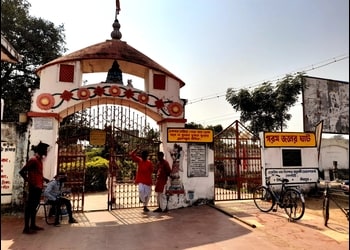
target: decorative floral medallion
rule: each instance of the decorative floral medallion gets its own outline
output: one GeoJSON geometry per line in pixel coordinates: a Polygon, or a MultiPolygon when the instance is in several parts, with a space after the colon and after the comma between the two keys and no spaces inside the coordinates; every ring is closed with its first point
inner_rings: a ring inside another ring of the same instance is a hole
{"type": "Polygon", "coordinates": [[[170,103],[167,108],[168,108],[168,110],[171,116],[177,117],[181,115],[183,112],[183,108],[181,104],[177,102],[172,102],[174,103],[170,103]]]}
{"type": "Polygon", "coordinates": [[[111,86],[109,89],[110,96],[111,95],[115,97],[119,96],[121,92],[120,88],[117,86],[111,86]]]}
{"type": "Polygon", "coordinates": [[[55,102],[54,97],[50,94],[46,93],[42,93],[44,94],[40,94],[37,98],[37,102],[36,100],[37,105],[40,109],[47,110],[51,109],[54,106],[55,102]]]}
{"type": "Polygon", "coordinates": [[[84,100],[88,99],[90,96],[90,91],[86,88],[82,88],[78,90],[77,95],[79,99],[84,100]]]}
{"type": "Polygon", "coordinates": [[[148,103],[149,99],[148,95],[145,93],[140,93],[138,97],[138,101],[143,104],[144,104],[148,103]]]}

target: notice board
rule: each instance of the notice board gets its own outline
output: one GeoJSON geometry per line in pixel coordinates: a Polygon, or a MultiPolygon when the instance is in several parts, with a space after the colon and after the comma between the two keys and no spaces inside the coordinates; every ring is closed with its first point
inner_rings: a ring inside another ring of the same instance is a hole
{"type": "Polygon", "coordinates": [[[188,147],[188,168],[187,173],[188,177],[207,177],[208,175],[207,159],[206,148],[206,144],[189,144],[188,147]]]}

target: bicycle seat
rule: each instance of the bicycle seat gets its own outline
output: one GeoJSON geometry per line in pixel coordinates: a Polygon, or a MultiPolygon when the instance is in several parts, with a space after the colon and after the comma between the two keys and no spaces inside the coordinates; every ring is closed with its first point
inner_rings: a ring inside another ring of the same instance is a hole
{"type": "Polygon", "coordinates": [[[282,179],[282,183],[288,183],[289,181],[289,179],[282,179]]]}

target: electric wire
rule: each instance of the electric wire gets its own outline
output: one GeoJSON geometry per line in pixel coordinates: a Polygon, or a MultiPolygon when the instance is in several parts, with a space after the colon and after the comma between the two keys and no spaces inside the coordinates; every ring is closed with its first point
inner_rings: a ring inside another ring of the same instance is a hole
{"type": "MultiPolygon", "coordinates": [[[[305,73],[314,70],[325,67],[334,63],[339,62],[345,60],[349,58],[349,54],[346,54],[339,56],[320,62],[319,63],[310,65],[298,70],[296,70],[286,74],[277,76],[272,78],[272,80],[268,80],[260,81],[246,85],[243,86],[248,86],[248,88],[251,88],[256,87],[260,85],[265,82],[276,82],[282,78],[287,75],[294,75],[303,72],[305,73]]],[[[226,96],[226,92],[222,92],[207,96],[193,99],[189,101],[188,101],[187,105],[188,105],[200,102],[219,98],[226,96]]]]}

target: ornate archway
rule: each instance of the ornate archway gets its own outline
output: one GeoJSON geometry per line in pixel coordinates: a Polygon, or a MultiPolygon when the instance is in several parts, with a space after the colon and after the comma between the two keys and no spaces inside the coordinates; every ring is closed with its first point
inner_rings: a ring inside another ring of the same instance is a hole
{"type": "MultiPolygon", "coordinates": [[[[73,204],[76,211],[82,211],[84,206],[84,180],[85,160],[84,155],[74,136],[62,137],[61,131],[71,123],[67,123],[67,119],[75,118],[75,131],[82,130],[77,135],[80,140],[89,138],[91,130],[97,130],[104,131],[107,136],[104,147],[114,149],[109,152],[111,159],[116,160],[119,152],[111,145],[116,142],[116,137],[128,137],[130,148],[133,144],[129,141],[141,140],[151,148],[156,144],[160,150],[167,145],[166,127],[184,127],[185,122],[184,115],[186,100],[180,98],[179,92],[184,83],[178,78],[163,67],[122,41],[116,39],[112,39],[72,53],[54,60],[40,67],[37,72],[40,77],[40,88],[34,93],[31,110],[28,114],[32,121],[30,129],[31,143],[35,144],[38,140],[43,140],[53,147],[46,162],[50,162],[49,166],[45,166],[46,176],[54,176],[58,169],[70,170],[72,177],[68,179],[72,188],[76,195],[73,199],[73,204]],[[148,132],[146,119],[151,119],[157,124],[159,133],[159,142],[152,143],[146,142],[149,138],[141,133],[148,132]],[[106,80],[96,83],[86,85],[83,80],[84,74],[94,73],[101,72],[106,73],[106,80]],[[124,84],[121,73],[137,76],[144,80],[144,85],[142,89],[134,88],[129,80],[124,84]],[[138,118],[132,117],[133,111],[142,115],[138,118]],[[136,140],[130,140],[131,136],[136,140]]],[[[108,182],[109,192],[108,203],[116,201],[112,186],[113,182],[110,178],[108,182]]],[[[108,174],[112,179],[116,176],[112,165],[108,174]]]]}

